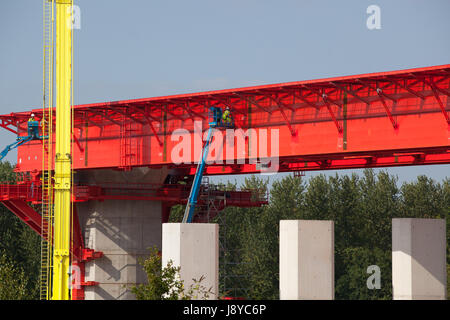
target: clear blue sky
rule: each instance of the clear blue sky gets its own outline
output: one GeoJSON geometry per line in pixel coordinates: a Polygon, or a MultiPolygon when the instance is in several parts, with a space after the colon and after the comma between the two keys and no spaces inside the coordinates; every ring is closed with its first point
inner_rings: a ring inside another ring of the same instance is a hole
{"type": "MultiPolygon", "coordinates": [[[[256,84],[264,84],[437,65],[450,63],[450,18],[450,1],[446,0],[395,0],[332,0],[324,1],[226,0],[155,1],[145,0],[123,1],[101,0],[79,0],[73,2],[81,8],[81,29],[74,32],[74,103],[78,104],[238,87],[256,84]],[[381,30],[370,30],[366,28],[367,8],[371,3],[381,7],[381,30]]],[[[42,99],[42,0],[37,0],[1,1],[0,8],[0,113],[29,110],[40,106],[42,99]]],[[[450,165],[389,168],[390,173],[398,175],[400,182],[412,180],[421,173],[438,180],[450,175],[450,165]]],[[[15,140],[14,135],[4,130],[0,130],[0,146],[15,140]]],[[[15,163],[17,154],[13,152],[6,159],[15,163]]],[[[307,173],[308,177],[318,173],[307,173]]]]}

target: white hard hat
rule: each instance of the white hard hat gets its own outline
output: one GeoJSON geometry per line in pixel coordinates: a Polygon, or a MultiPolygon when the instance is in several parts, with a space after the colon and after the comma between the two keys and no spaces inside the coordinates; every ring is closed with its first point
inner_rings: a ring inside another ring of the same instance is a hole
{"type": "Polygon", "coordinates": [[[34,117],[36,115],[33,113],[32,112],[31,117],[34,117]]]}

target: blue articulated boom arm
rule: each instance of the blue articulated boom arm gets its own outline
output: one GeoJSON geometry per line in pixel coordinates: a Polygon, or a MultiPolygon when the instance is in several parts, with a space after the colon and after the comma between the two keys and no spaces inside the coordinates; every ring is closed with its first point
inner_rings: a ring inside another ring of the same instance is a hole
{"type": "Polygon", "coordinates": [[[19,139],[15,142],[7,146],[0,154],[0,161],[13,149],[18,147],[23,144],[33,139],[33,136],[28,136],[24,137],[18,138],[19,139]]]}
{"type": "Polygon", "coordinates": [[[212,133],[215,128],[234,128],[234,121],[231,119],[225,123],[222,120],[222,110],[218,107],[210,107],[209,111],[210,119],[209,128],[207,138],[204,146],[202,151],[201,158],[197,166],[197,167],[193,183],[188,200],[182,222],[185,223],[190,223],[192,222],[196,206],[204,172],[209,151],[209,149],[212,139],[212,133]]]}
{"type": "Polygon", "coordinates": [[[0,154],[0,161],[13,149],[18,147],[23,144],[32,140],[40,140],[49,138],[46,136],[39,136],[39,125],[38,121],[33,120],[33,121],[29,120],[28,123],[28,128],[27,130],[28,134],[27,136],[17,137],[17,141],[7,146],[0,154]]]}
{"type": "Polygon", "coordinates": [[[206,161],[208,154],[209,148],[212,138],[212,131],[214,130],[213,126],[210,126],[207,137],[204,147],[202,151],[201,159],[198,164],[197,168],[192,187],[190,193],[182,222],[184,223],[188,223],[192,222],[193,217],[198,197],[204,171],[206,165],[206,161]]]}

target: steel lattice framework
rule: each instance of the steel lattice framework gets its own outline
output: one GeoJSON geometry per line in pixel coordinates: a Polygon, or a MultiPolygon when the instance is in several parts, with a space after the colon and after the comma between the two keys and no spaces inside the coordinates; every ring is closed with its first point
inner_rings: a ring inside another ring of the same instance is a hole
{"type": "MultiPolygon", "coordinates": [[[[207,129],[207,111],[210,106],[230,107],[238,129],[255,129],[256,137],[246,138],[245,145],[248,150],[252,139],[259,139],[261,130],[279,129],[279,171],[315,170],[450,163],[449,143],[450,131],[449,103],[450,65],[305,81],[161,97],[100,103],[74,106],[76,132],[73,136],[73,169],[114,168],[128,169],[135,166],[145,166],[155,168],[165,165],[178,168],[185,173],[194,174],[197,156],[193,151],[188,164],[175,165],[170,154],[179,141],[172,141],[171,134],[179,128],[186,129],[194,140],[194,121],[201,121],[203,129],[207,129]]],[[[18,171],[40,170],[41,144],[36,141],[18,148],[18,171]]],[[[243,163],[209,165],[206,174],[234,174],[258,172],[258,163],[251,163],[250,156],[246,154],[243,163]]],[[[32,111],[40,118],[41,109],[0,116],[0,126],[21,136],[26,129],[26,121],[32,111]]],[[[235,160],[239,158],[235,149],[233,153],[225,156],[235,160]]]]}

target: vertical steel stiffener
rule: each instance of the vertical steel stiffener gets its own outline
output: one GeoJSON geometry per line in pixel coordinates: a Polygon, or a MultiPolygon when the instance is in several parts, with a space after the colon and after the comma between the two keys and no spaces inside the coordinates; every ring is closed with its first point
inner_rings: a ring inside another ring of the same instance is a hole
{"type": "Polygon", "coordinates": [[[71,26],[72,18],[72,0],[56,0],[56,90],[57,94],[56,101],[56,132],[54,190],[55,207],[54,222],[54,240],[52,300],[69,300],[70,235],[71,227],[71,130],[72,126],[71,105],[71,80],[72,44],[72,30],[71,26]]]}

